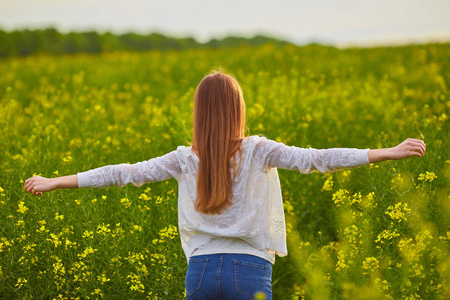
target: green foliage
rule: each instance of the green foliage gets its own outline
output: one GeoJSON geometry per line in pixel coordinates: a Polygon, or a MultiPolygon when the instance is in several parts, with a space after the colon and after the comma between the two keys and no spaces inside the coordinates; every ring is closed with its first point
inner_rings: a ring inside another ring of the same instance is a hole
{"type": "MultiPolygon", "coordinates": [[[[135,299],[180,299],[184,297],[184,278],[187,266],[177,232],[177,185],[176,180],[122,188],[59,190],[36,197],[24,192],[23,181],[36,173],[48,177],[67,175],[110,164],[133,163],[161,155],[189,142],[192,134],[193,92],[207,71],[220,66],[233,73],[242,86],[247,107],[248,134],[261,134],[289,145],[319,148],[345,147],[366,148],[391,147],[410,137],[424,139],[427,145],[427,155],[329,174],[304,175],[291,171],[279,170],[287,221],[289,256],[276,260],[273,277],[273,299],[445,299],[450,297],[450,185],[449,123],[450,109],[450,44],[430,44],[393,48],[339,49],[314,45],[305,47],[268,45],[230,49],[197,49],[174,51],[124,52],[49,56],[44,54],[23,58],[10,58],[0,61],[0,219],[0,298],[135,299]]],[[[63,45],[68,49],[84,43],[75,38],[63,45]]],[[[50,32],[55,41],[61,41],[57,32],[50,32]]],[[[112,45],[117,41],[110,36],[112,45]]]]}
{"type": "Polygon", "coordinates": [[[159,33],[153,33],[145,35],[130,32],[123,34],[114,34],[107,32],[102,34],[94,31],[86,32],[72,32],[64,34],[59,32],[53,28],[49,28],[41,30],[17,30],[9,32],[0,30],[0,57],[19,56],[26,56],[32,54],[48,53],[53,55],[81,53],[93,53],[110,52],[119,50],[140,51],[147,51],[156,49],[161,50],[172,50],[227,47],[232,47],[269,44],[280,45],[286,45],[288,42],[259,35],[252,38],[234,37],[226,37],[222,39],[212,39],[208,42],[204,43],[200,43],[191,37],[186,37],[180,38],[167,36],[159,33]]]}

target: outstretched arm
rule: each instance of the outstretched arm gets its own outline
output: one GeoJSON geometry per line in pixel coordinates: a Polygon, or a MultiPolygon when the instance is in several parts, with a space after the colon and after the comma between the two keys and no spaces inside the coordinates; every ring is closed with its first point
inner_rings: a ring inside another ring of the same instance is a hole
{"type": "Polygon", "coordinates": [[[41,195],[42,193],[62,188],[85,188],[89,187],[93,188],[104,187],[115,185],[120,186],[124,186],[130,183],[136,186],[140,186],[145,183],[150,182],[161,181],[169,179],[173,177],[177,179],[181,172],[175,150],[165,155],[131,165],[129,164],[109,165],[73,175],[54,178],[47,178],[39,176],[33,176],[25,181],[24,188],[29,192],[35,195],[41,195]]]}
{"type": "Polygon", "coordinates": [[[373,150],[367,149],[341,148],[321,149],[310,148],[306,149],[293,146],[287,146],[284,144],[262,138],[256,147],[257,159],[260,165],[294,170],[296,169],[305,174],[311,173],[317,170],[323,173],[327,173],[345,169],[367,165],[386,160],[394,160],[406,158],[412,156],[423,156],[426,148],[423,141],[415,139],[408,139],[396,146],[391,148],[377,149],[373,150]]]}

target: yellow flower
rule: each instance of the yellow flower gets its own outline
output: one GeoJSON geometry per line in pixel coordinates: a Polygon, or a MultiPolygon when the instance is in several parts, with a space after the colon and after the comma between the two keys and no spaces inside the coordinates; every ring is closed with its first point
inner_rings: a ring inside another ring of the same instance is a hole
{"type": "Polygon", "coordinates": [[[24,205],[25,203],[24,201],[20,201],[18,205],[19,209],[16,211],[23,214],[29,209],[24,205]]]}
{"type": "Polygon", "coordinates": [[[283,202],[284,210],[285,208],[286,213],[290,215],[294,215],[294,208],[290,201],[287,200],[283,202]]]}
{"type": "Polygon", "coordinates": [[[132,275],[128,275],[127,278],[131,280],[125,283],[128,285],[130,285],[130,289],[133,291],[137,291],[143,293],[144,291],[145,286],[142,283],[140,279],[140,276],[133,273],[130,274],[132,275]]]}
{"type": "Polygon", "coordinates": [[[64,215],[59,215],[59,213],[56,213],[55,216],[55,220],[63,220],[64,219],[64,215]]]}
{"type": "Polygon", "coordinates": [[[56,275],[60,274],[58,275],[64,275],[65,273],[65,268],[62,264],[61,262],[58,262],[53,264],[53,271],[56,275]]]}
{"type": "Polygon", "coordinates": [[[106,235],[111,232],[111,229],[109,229],[109,224],[106,225],[104,224],[100,225],[98,225],[97,229],[97,233],[99,234],[106,235]]]}
{"type": "Polygon", "coordinates": [[[72,162],[73,160],[74,159],[70,156],[66,156],[63,158],[63,162],[68,163],[72,162]]]}
{"type": "Polygon", "coordinates": [[[24,278],[19,278],[15,286],[19,289],[26,283],[27,283],[27,280],[24,278]]]}
{"type": "MultiPolygon", "coordinates": [[[[379,268],[379,262],[377,258],[373,257],[367,257],[363,262],[362,268],[368,271],[373,271],[379,268]]],[[[368,274],[368,272],[363,272],[363,274],[368,274]]]]}
{"type": "Polygon", "coordinates": [[[322,190],[325,191],[332,191],[333,185],[333,176],[331,175],[327,177],[323,185],[322,190]]]}
{"type": "Polygon", "coordinates": [[[152,198],[147,195],[143,193],[137,198],[140,199],[147,201],[151,199],[152,198]]]}
{"type": "Polygon", "coordinates": [[[389,215],[391,219],[398,220],[399,222],[407,220],[406,216],[410,214],[411,213],[411,209],[409,209],[407,204],[405,203],[400,202],[396,204],[394,205],[396,206],[389,206],[386,211],[385,214],[389,215]]]}
{"type": "Polygon", "coordinates": [[[257,292],[256,294],[255,292],[254,299],[257,300],[263,300],[267,299],[266,294],[265,294],[262,292],[257,292]]]}
{"type": "Polygon", "coordinates": [[[177,228],[177,227],[173,225],[169,225],[169,226],[160,230],[159,233],[160,239],[163,240],[164,238],[168,238],[173,239],[178,235],[177,228]]]}
{"type": "Polygon", "coordinates": [[[77,254],[78,257],[80,258],[84,258],[89,254],[91,254],[97,251],[97,249],[94,249],[90,246],[86,248],[81,254],[77,254]]]}
{"type": "Polygon", "coordinates": [[[335,192],[332,196],[332,199],[338,208],[340,206],[348,199],[348,191],[344,189],[339,189],[339,190],[335,192]]]}
{"type": "Polygon", "coordinates": [[[437,178],[437,177],[434,172],[429,172],[427,170],[425,174],[423,174],[423,173],[419,175],[418,180],[423,181],[428,181],[430,182],[437,178]]]}
{"type": "Polygon", "coordinates": [[[395,238],[400,236],[400,235],[397,230],[398,229],[392,229],[394,230],[386,229],[388,230],[383,230],[381,233],[377,235],[377,239],[374,242],[384,244],[385,243],[384,239],[385,240],[389,241],[395,238]]]}
{"type": "Polygon", "coordinates": [[[93,231],[89,231],[87,230],[83,233],[82,237],[85,238],[93,238],[93,231]]]}
{"type": "Polygon", "coordinates": [[[157,196],[155,200],[155,204],[159,204],[162,203],[163,199],[163,197],[159,196],[157,196]]]}
{"type": "Polygon", "coordinates": [[[52,239],[48,239],[46,240],[54,244],[55,247],[58,247],[62,242],[60,241],[58,236],[52,233],[50,234],[51,238],[52,239]]]}
{"type": "Polygon", "coordinates": [[[338,262],[336,264],[336,271],[345,270],[343,269],[349,268],[348,264],[346,262],[345,258],[345,254],[343,250],[340,250],[337,256],[338,258],[338,262]]]}
{"type": "Polygon", "coordinates": [[[133,229],[139,232],[143,231],[142,230],[142,227],[138,225],[133,225],[133,229]]]}
{"type": "Polygon", "coordinates": [[[110,279],[105,277],[107,276],[103,273],[101,276],[97,276],[97,279],[102,285],[107,282],[111,280],[110,279]]]}
{"type": "Polygon", "coordinates": [[[124,208],[129,208],[131,205],[131,201],[127,198],[123,198],[119,201],[126,207],[124,208]]]}

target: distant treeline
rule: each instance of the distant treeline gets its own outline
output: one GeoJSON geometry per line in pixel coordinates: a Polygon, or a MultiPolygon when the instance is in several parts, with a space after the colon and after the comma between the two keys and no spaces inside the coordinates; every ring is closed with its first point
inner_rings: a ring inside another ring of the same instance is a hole
{"type": "Polygon", "coordinates": [[[281,45],[288,44],[288,42],[259,35],[250,38],[236,37],[228,37],[221,39],[212,39],[208,42],[204,43],[200,43],[191,37],[181,38],[170,37],[159,33],[153,33],[146,35],[131,33],[122,34],[104,33],[98,33],[94,31],[62,33],[53,28],[39,30],[18,30],[7,32],[0,29],[0,57],[17,56],[25,56],[37,53],[64,54],[70,54],[82,52],[87,53],[96,53],[120,50],[143,51],[155,49],[165,50],[174,49],[190,49],[210,47],[212,48],[225,47],[232,47],[248,45],[259,45],[269,43],[281,45]]]}

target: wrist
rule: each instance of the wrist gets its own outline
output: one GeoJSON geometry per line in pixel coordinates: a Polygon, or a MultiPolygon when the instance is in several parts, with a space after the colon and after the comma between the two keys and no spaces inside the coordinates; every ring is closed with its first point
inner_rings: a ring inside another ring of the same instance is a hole
{"type": "Polygon", "coordinates": [[[377,149],[369,150],[368,154],[369,160],[370,163],[374,163],[387,160],[392,160],[393,158],[392,152],[392,148],[384,148],[380,149],[377,149]]]}
{"type": "Polygon", "coordinates": [[[384,152],[384,160],[392,160],[394,159],[393,152],[393,148],[386,148],[382,150],[386,150],[384,152]]]}
{"type": "Polygon", "coordinates": [[[55,177],[57,178],[50,178],[49,181],[50,179],[51,190],[53,190],[61,188],[60,184],[61,184],[59,179],[61,178],[59,177],[55,177]]]}

